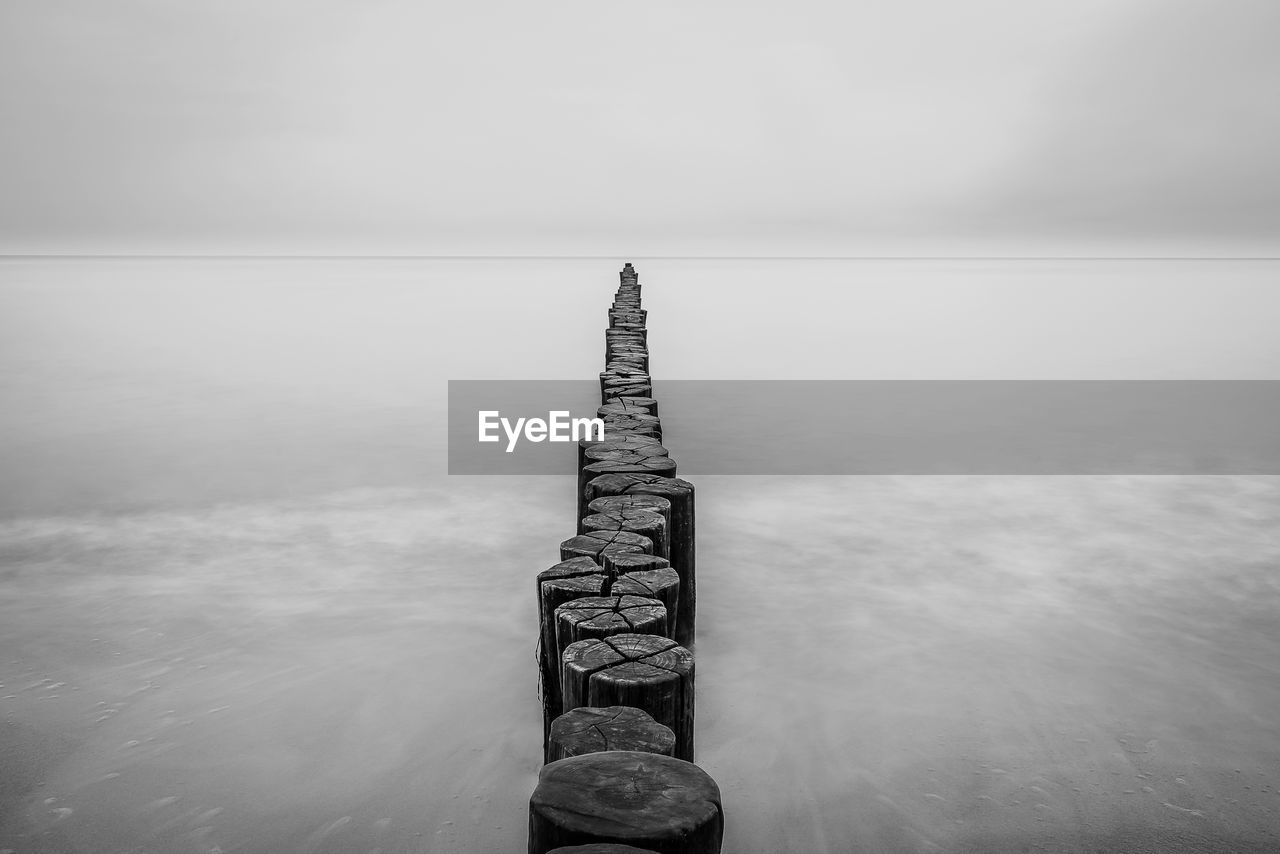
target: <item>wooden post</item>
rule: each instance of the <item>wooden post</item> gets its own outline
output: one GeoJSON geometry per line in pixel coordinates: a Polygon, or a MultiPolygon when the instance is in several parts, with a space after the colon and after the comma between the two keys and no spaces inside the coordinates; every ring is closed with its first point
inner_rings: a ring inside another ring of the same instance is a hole
{"type": "Polygon", "coordinates": [[[624,377],[621,381],[609,382],[601,391],[601,405],[608,405],[618,398],[637,398],[652,397],[652,387],[650,382],[640,382],[624,377]]]}
{"type": "Polygon", "coordinates": [[[606,367],[610,368],[622,365],[631,367],[648,373],[648,353],[646,348],[640,348],[639,352],[618,353],[611,356],[606,356],[606,367]]]}
{"type": "Polygon", "coordinates": [[[637,398],[627,397],[613,398],[610,403],[604,404],[597,408],[596,415],[603,419],[612,415],[633,416],[638,415],[651,417],[656,419],[658,416],[647,408],[633,403],[637,398]]]}
{"type": "Polygon", "coordinates": [[[560,605],[554,613],[555,627],[555,660],[560,661],[563,651],[574,642],[590,639],[600,639],[620,634],[649,634],[668,637],[668,616],[664,605],[656,599],[631,595],[610,595],[578,598],[560,605]]]}
{"type": "Polygon", "coordinates": [[[605,333],[606,349],[606,363],[610,352],[618,350],[642,349],[647,347],[647,328],[633,323],[621,323],[614,328],[607,329],[605,333]]]}
{"type": "Polygon", "coordinates": [[[613,510],[605,513],[588,514],[582,521],[583,532],[602,531],[627,531],[648,537],[654,544],[653,553],[664,558],[669,558],[669,544],[666,521],[661,514],[651,510],[635,508],[613,510]]]}
{"type": "Polygon", "coordinates": [[[605,590],[609,577],[592,557],[576,556],[561,562],[537,575],[537,600],[539,604],[539,640],[537,654],[544,719],[544,753],[547,748],[551,722],[561,713],[560,664],[555,639],[555,612],[560,605],[576,598],[599,595],[605,590]]]}
{"type": "Polygon", "coordinates": [[[625,383],[611,383],[602,393],[602,404],[606,404],[619,397],[646,398],[651,398],[653,388],[647,383],[623,382],[625,383]]]}
{"type": "Polygon", "coordinates": [[[627,845],[604,843],[577,846],[557,847],[547,854],[656,854],[650,849],[642,849],[627,845]]]}
{"type": "Polygon", "coordinates": [[[644,324],[647,320],[647,311],[629,302],[609,308],[608,316],[610,320],[610,328],[616,328],[617,323],[635,323],[644,324]]]}
{"type": "Polygon", "coordinates": [[[659,416],[657,400],[648,396],[626,395],[619,396],[610,398],[610,402],[602,405],[622,404],[632,410],[639,409],[655,416],[659,416]]]}
{"type": "Polygon", "coordinates": [[[618,595],[632,595],[655,599],[662,603],[667,612],[668,636],[674,639],[674,630],[678,617],[680,586],[679,576],[667,560],[653,555],[633,553],[604,555],[602,569],[608,583],[602,589],[607,593],[618,595]]]}
{"type": "Polygon", "coordinates": [[[668,452],[657,438],[643,433],[637,434],[610,434],[606,426],[606,434],[603,439],[587,438],[578,440],[578,471],[580,477],[582,469],[587,463],[597,461],[604,458],[603,451],[610,450],[633,450],[646,456],[669,456],[668,452]],[[587,453],[593,449],[598,452],[594,455],[587,453]]]}
{"type": "Polygon", "coordinates": [[[621,344],[623,343],[609,345],[606,354],[606,364],[624,363],[639,369],[648,375],[650,367],[650,358],[647,348],[642,343],[621,344]]]}
{"type": "Polygon", "coordinates": [[[578,519],[582,519],[586,515],[586,507],[591,499],[600,496],[587,494],[587,485],[598,476],[611,473],[647,475],[662,478],[674,478],[677,470],[675,461],[668,456],[663,456],[646,449],[614,450],[603,450],[587,449],[584,453],[585,463],[579,474],[578,519]]]}
{"type": "Polygon", "coordinates": [[[680,608],[676,622],[676,641],[691,649],[695,641],[696,603],[696,561],[694,505],[694,488],[691,483],[676,478],[658,477],[642,473],[610,473],[590,480],[581,492],[588,505],[597,498],[616,495],[656,495],[667,499],[671,504],[671,524],[668,529],[670,561],[682,580],[680,608]]]}
{"type": "Polygon", "coordinates": [[[648,374],[629,366],[619,365],[607,369],[599,375],[601,389],[602,403],[607,403],[609,398],[619,396],[650,396],[652,384],[651,379],[648,374]],[[641,387],[644,391],[623,394],[616,391],[622,387],[641,387]]]}
{"type": "Polygon", "coordinates": [[[644,341],[638,337],[621,338],[616,336],[606,344],[605,359],[606,364],[621,362],[635,366],[646,373],[650,373],[650,355],[644,341]]]}
{"type": "Polygon", "coordinates": [[[581,707],[562,714],[552,724],[548,761],[556,761],[567,757],[611,750],[639,751],[671,756],[674,748],[675,736],[671,729],[657,722],[644,711],[633,707],[613,706],[603,708],[581,707]]]}
{"type": "Polygon", "coordinates": [[[600,513],[607,514],[619,511],[641,509],[659,513],[664,519],[669,533],[671,524],[671,504],[669,500],[658,495],[635,494],[623,494],[625,495],[607,496],[595,499],[589,502],[587,508],[590,513],[600,513]]]}
{"type": "Polygon", "coordinates": [[[654,545],[650,538],[624,531],[595,531],[574,536],[560,543],[561,560],[567,560],[573,557],[584,556],[597,561],[601,561],[601,555],[631,552],[653,553],[654,545]]]}
{"type": "Polygon", "coordinates": [[[633,414],[600,416],[604,422],[606,439],[612,436],[625,435],[649,435],[660,441],[662,437],[661,428],[661,421],[655,416],[637,412],[633,414]]]}
{"type": "Polygon", "coordinates": [[[720,854],[724,820],[720,791],[710,776],[693,764],[670,757],[635,751],[607,751],[562,759],[543,766],[530,803],[529,854],[546,854],[558,847],[596,843],[630,844],[662,854],[720,854]]]}
{"type": "Polygon", "coordinates": [[[605,639],[580,641],[569,645],[563,650],[561,674],[562,709],[569,710],[582,706],[628,705],[642,709],[673,730],[676,736],[675,756],[689,761],[693,760],[694,722],[694,661],[691,652],[669,639],[651,635],[619,634],[605,639]]]}
{"type": "Polygon", "coordinates": [[[555,634],[555,613],[562,605],[581,598],[612,595],[643,597],[661,602],[666,612],[669,629],[678,610],[680,579],[667,560],[639,552],[604,552],[605,567],[588,557],[579,556],[561,562],[539,573],[537,580],[537,600],[539,604],[539,644],[538,657],[544,714],[544,750],[552,721],[561,713],[560,664],[555,634]]]}

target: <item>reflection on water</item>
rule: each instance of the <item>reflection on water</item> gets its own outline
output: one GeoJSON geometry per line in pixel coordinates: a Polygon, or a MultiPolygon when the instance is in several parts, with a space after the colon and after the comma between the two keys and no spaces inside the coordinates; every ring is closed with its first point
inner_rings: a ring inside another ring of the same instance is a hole
{"type": "MultiPolygon", "coordinates": [[[[495,345],[474,373],[443,358],[489,322],[524,343],[532,304],[573,321],[584,293],[597,303],[612,291],[594,263],[543,271],[541,282],[568,281],[557,305],[488,271],[444,301],[404,284],[422,271],[383,267],[364,298],[316,289],[306,320],[286,320],[304,305],[239,273],[224,301],[204,286],[177,299],[152,278],[86,314],[76,287],[35,296],[10,288],[2,379],[6,486],[0,530],[0,852],[468,852],[521,850],[540,751],[532,580],[572,529],[571,478],[443,478],[434,425],[448,376],[578,376],[598,359],[599,328],[508,375],[509,356],[495,345]],[[193,297],[208,317],[183,320],[193,297]],[[494,288],[506,312],[493,320],[494,288]]],[[[698,759],[725,791],[727,852],[1276,851],[1280,829],[1280,477],[697,477],[699,494],[698,759]]]]}

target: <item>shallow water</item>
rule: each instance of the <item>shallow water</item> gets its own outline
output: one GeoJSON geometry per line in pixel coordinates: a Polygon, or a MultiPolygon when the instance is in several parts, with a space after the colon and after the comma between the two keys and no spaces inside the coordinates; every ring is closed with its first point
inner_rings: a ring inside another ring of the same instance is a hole
{"type": "MultiPolygon", "coordinates": [[[[616,265],[604,262],[97,262],[3,262],[3,497],[0,546],[0,848],[21,852],[521,851],[540,750],[532,580],[571,529],[570,478],[449,478],[443,475],[442,386],[447,378],[581,378],[598,370],[600,325],[616,265]]],[[[1280,840],[1280,477],[697,477],[699,496],[698,758],[725,793],[728,851],[1274,851],[1280,840]]],[[[1001,292],[981,266],[917,268],[638,261],[654,331],[655,377],[729,377],[756,364],[781,376],[885,376],[958,369],[944,346],[927,359],[903,291],[969,293],[958,328],[998,328],[987,307],[1001,292]],[[726,361],[744,332],[780,322],[761,315],[765,283],[786,276],[799,308],[831,301],[836,272],[868,299],[886,275],[904,283],[878,305],[907,345],[870,368],[856,357],[866,337],[825,338],[840,322],[798,309],[783,322],[790,345],[726,361]],[[718,323],[726,294],[742,301],[733,323],[718,323]]],[[[1249,332],[1270,298],[1258,271],[1182,269],[1148,278],[1111,267],[1094,272],[1135,292],[1177,279],[1185,290],[1160,321],[1097,337],[1087,359],[1035,307],[1001,303],[1011,329],[1041,323],[1039,374],[1100,375],[1108,353],[1133,353],[1109,378],[1150,376],[1164,346],[1177,376],[1272,377],[1275,345],[1249,332]],[[1200,307],[1199,352],[1166,347],[1200,307]],[[1207,310],[1200,289],[1217,284],[1239,299],[1207,310]]],[[[968,376],[1028,375],[1002,339],[967,353],[968,376]]],[[[1025,265],[998,280],[1045,281],[1053,301],[1078,272],[1025,265]]],[[[1102,288],[1096,306],[1126,303],[1102,288]]]]}

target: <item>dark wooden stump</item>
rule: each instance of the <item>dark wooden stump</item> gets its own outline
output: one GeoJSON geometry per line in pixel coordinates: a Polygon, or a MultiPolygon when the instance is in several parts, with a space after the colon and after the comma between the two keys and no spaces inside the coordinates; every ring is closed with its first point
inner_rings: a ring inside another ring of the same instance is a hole
{"type": "Polygon", "coordinates": [[[626,531],[648,537],[654,543],[653,554],[669,559],[669,546],[666,521],[661,514],[648,509],[634,508],[626,508],[600,513],[590,514],[582,519],[582,528],[584,532],[615,531],[626,531]]]}
{"type": "Polygon", "coordinates": [[[672,756],[676,737],[671,729],[657,722],[648,713],[633,707],[613,706],[603,708],[581,707],[562,714],[553,722],[547,761],[556,761],[567,757],[611,750],[630,750],[672,756]]]}
{"type": "Polygon", "coordinates": [[[691,652],[669,639],[651,635],[620,634],[605,639],[580,641],[569,645],[563,650],[561,674],[562,709],[567,711],[581,706],[627,705],[642,709],[673,730],[676,736],[675,757],[692,761],[694,726],[694,661],[691,652]]]}
{"type": "Polygon", "coordinates": [[[599,562],[602,555],[632,552],[653,553],[654,545],[650,538],[624,531],[598,531],[574,536],[560,543],[561,560],[567,560],[574,557],[587,557],[599,562]]]}
{"type": "Polygon", "coordinates": [[[648,373],[650,365],[649,353],[645,347],[636,345],[611,345],[606,352],[606,363],[623,362],[634,365],[648,373]]]}
{"type": "Polygon", "coordinates": [[[539,607],[539,638],[537,655],[544,713],[544,750],[551,723],[561,712],[560,663],[555,633],[557,609],[569,602],[586,597],[615,596],[633,596],[657,600],[665,608],[669,632],[679,606],[680,578],[665,559],[638,552],[606,552],[602,554],[606,567],[588,557],[580,556],[563,561],[537,575],[537,599],[539,607]]]}
{"type": "Polygon", "coordinates": [[[694,499],[694,486],[686,481],[669,477],[657,477],[643,473],[608,473],[590,480],[581,491],[588,505],[597,498],[619,495],[656,495],[667,499],[671,505],[671,523],[668,530],[670,560],[681,579],[680,606],[676,621],[675,639],[683,645],[691,648],[695,641],[696,609],[696,565],[694,499]]]}
{"type": "Polygon", "coordinates": [[[602,390],[601,399],[602,404],[606,404],[619,397],[652,397],[652,386],[647,383],[640,383],[630,382],[628,383],[617,383],[611,384],[602,390]]]}
{"type": "Polygon", "coordinates": [[[605,437],[624,435],[649,435],[660,441],[662,437],[660,420],[655,416],[637,413],[632,415],[615,415],[601,416],[605,426],[605,437]]]}
{"type": "Polygon", "coordinates": [[[648,408],[630,403],[634,399],[627,397],[613,399],[611,403],[603,404],[597,408],[597,417],[604,418],[614,415],[629,416],[642,415],[657,418],[648,408]]]}
{"type": "Polygon", "coordinates": [[[666,520],[668,532],[671,524],[671,505],[669,500],[661,496],[641,494],[624,494],[626,495],[607,496],[590,501],[587,508],[590,513],[601,513],[606,514],[618,511],[637,509],[650,511],[659,513],[666,520]]]}
{"type": "Polygon", "coordinates": [[[586,494],[589,482],[601,475],[613,473],[647,475],[662,478],[674,478],[678,470],[675,461],[650,449],[640,448],[609,450],[590,448],[583,452],[584,464],[579,473],[577,517],[579,521],[586,515],[587,505],[592,498],[600,496],[586,494]]]}
{"type": "Polygon", "coordinates": [[[669,638],[668,616],[665,606],[658,600],[646,597],[630,595],[609,595],[578,598],[560,605],[554,613],[555,625],[555,660],[561,660],[562,653],[572,643],[589,639],[600,639],[620,634],[651,634],[669,638]]]}
{"type": "Polygon", "coordinates": [[[651,385],[651,379],[648,374],[633,366],[620,363],[607,366],[605,370],[599,374],[602,397],[608,389],[619,386],[638,385],[651,385]]]}
{"type": "Polygon", "coordinates": [[[647,346],[647,329],[633,325],[623,328],[611,328],[606,330],[605,339],[607,346],[627,346],[631,347],[642,346],[647,346]]]}
{"type": "Polygon", "coordinates": [[[668,636],[673,638],[679,608],[680,582],[679,576],[667,560],[653,555],[633,553],[604,555],[602,571],[607,579],[607,583],[602,589],[605,594],[620,595],[631,595],[655,599],[662,603],[667,612],[668,636]]]}
{"type": "Polygon", "coordinates": [[[625,395],[610,398],[610,403],[601,405],[607,405],[622,404],[627,406],[633,410],[639,409],[655,416],[659,416],[658,403],[656,399],[648,396],[625,395]]]}
{"type": "Polygon", "coordinates": [[[605,438],[599,440],[592,438],[578,440],[578,474],[588,462],[593,462],[605,458],[602,451],[635,451],[647,456],[668,456],[668,452],[655,437],[643,434],[626,434],[610,433],[606,425],[605,438]],[[593,455],[587,452],[593,448],[598,452],[593,455]]]}
{"type": "Polygon", "coordinates": [[[605,334],[606,342],[624,342],[633,343],[638,342],[647,344],[647,329],[645,324],[632,321],[620,321],[613,327],[606,329],[605,334]]]}
{"type": "Polygon", "coordinates": [[[620,361],[607,362],[604,371],[601,375],[602,379],[607,376],[625,376],[642,377],[646,380],[649,380],[649,375],[631,362],[624,360],[620,361]]]}
{"type": "Polygon", "coordinates": [[[648,354],[646,349],[640,353],[626,353],[618,354],[611,358],[606,357],[606,370],[620,366],[625,366],[637,369],[643,371],[647,374],[647,366],[648,354]]]}
{"type": "Polygon", "coordinates": [[[616,302],[607,312],[611,322],[616,321],[638,323],[645,323],[647,319],[647,310],[638,307],[639,303],[633,303],[627,301],[620,303],[616,302]]]}
{"type": "Polygon", "coordinates": [[[647,330],[644,326],[631,323],[619,323],[617,326],[606,331],[606,347],[605,362],[610,361],[610,356],[623,350],[642,350],[647,351],[647,330]]]}
{"type": "Polygon", "coordinates": [[[602,843],[577,846],[557,847],[547,854],[656,854],[650,849],[642,849],[627,845],[602,843]]]}
{"type": "Polygon", "coordinates": [[[581,556],[565,560],[537,575],[537,599],[539,607],[539,637],[537,654],[544,718],[544,752],[547,744],[551,721],[560,714],[561,694],[559,683],[560,663],[555,640],[555,613],[558,606],[577,598],[596,596],[609,592],[609,576],[593,558],[581,556]]]}
{"type": "Polygon", "coordinates": [[[639,356],[648,356],[647,335],[643,330],[630,331],[626,330],[609,330],[606,335],[605,360],[606,364],[623,355],[634,357],[639,356]]]}
{"type": "Polygon", "coordinates": [[[665,756],[635,751],[607,751],[568,758],[544,765],[530,803],[529,854],[546,854],[558,847],[599,843],[631,845],[663,854],[719,854],[721,847],[724,819],[720,791],[712,778],[694,764],[665,756]]]}
{"type": "MultiPolygon", "coordinates": [[[[659,599],[627,593],[627,594],[576,597],[558,606],[552,614],[553,645],[545,651],[549,662],[557,662],[557,670],[564,650],[574,642],[589,639],[598,639],[620,634],[652,634],[669,638],[669,617],[666,607],[659,599]]],[[[600,589],[602,593],[608,593],[615,582],[607,573],[600,589]]],[[[624,589],[642,588],[643,584],[631,580],[616,585],[624,589]]],[[[563,704],[555,704],[547,712],[564,712],[563,704]]],[[[544,719],[544,737],[547,723],[555,718],[551,716],[544,719]]]]}
{"type": "MultiPolygon", "coordinates": [[[[585,439],[579,440],[580,446],[585,450],[595,448],[601,451],[628,450],[641,450],[648,455],[661,456],[668,456],[667,450],[656,440],[651,437],[626,435],[610,435],[606,427],[605,438],[601,440],[591,439],[585,439]]],[[[598,455],[592,459],[603,458],[598,455]]]]}
{"type": "Polygon", "coordinates": [[[602,843],[578,846],[558,847],[547,854],[656,854],[650,849],[642,849],[627,845],[602,843]]]}
{"type": "Polygon", "coordinates": [[[669,452],[659,441],[647,436],[608,436],[607,432],[604,441],[592,442],[580,441],[579,446],[581,450],[582,468],[590,463],[608,460],[613,461],[623,460],[627,461],[650,457],[669,457],[669,452]]]}

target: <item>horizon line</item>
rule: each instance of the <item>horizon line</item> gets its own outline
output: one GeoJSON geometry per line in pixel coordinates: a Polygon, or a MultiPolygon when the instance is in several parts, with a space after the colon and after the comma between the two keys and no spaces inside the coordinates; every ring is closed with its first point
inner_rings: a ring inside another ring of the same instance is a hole
{"type": "Polygon", "coordinates": [[[436,254],[414,253],[308,254],[280,253],[178,253],[166,252],[150,253],[0,252],[0,260],[30,259],[209,260],[615,260],[620,257],[641,260],[762,260],[937,261],[955,260],[1032,261],[1039,260],[1060,261],[1280,261],[1280,256],[1270,255],[919,255],[632,255],[596,254],[584,255],[546,254],[436,254]]]}

